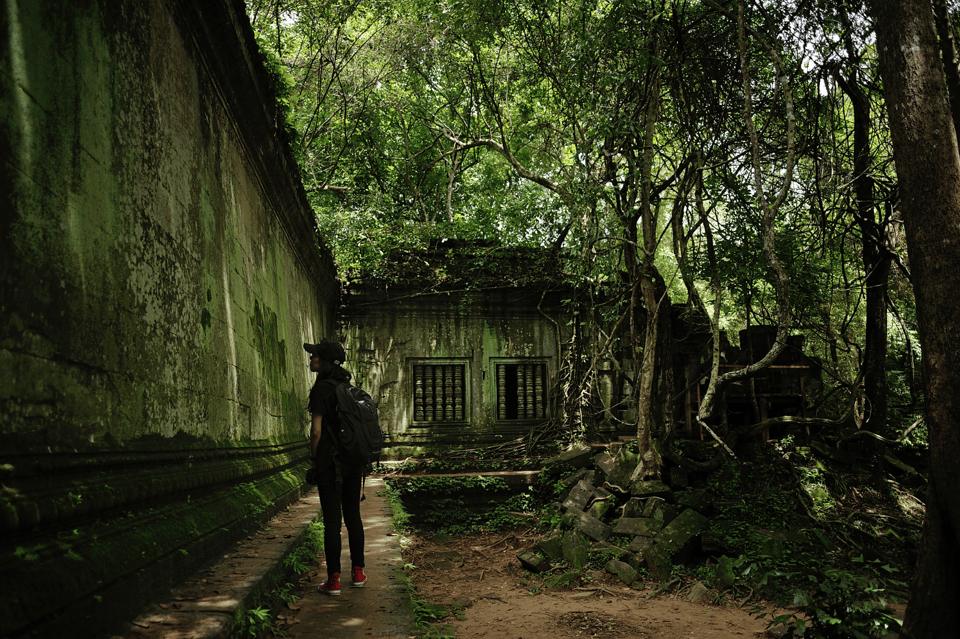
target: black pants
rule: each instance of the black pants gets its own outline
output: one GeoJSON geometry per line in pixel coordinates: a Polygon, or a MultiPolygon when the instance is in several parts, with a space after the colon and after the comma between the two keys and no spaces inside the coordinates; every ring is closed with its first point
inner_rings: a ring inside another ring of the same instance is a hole
{"type": "Polygon", "coordinates": [[[364,532],[360,514],[360,504],[362,485],[362,466],[341,462],[342,484],[338,490],[336,483],[336,470],[333,464],[320,473],[318,484],[324,530],[324,552],[326,560],[328,577],[341,572],[341,523],[345,523],[348,534],[351,564],[355,567],[364,567],[364,532]]]}

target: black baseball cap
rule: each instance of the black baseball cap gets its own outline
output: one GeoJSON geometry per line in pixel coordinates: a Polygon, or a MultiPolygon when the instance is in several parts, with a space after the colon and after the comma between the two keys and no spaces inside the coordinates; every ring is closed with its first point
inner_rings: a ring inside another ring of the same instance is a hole
{"type": "Polygon", "coordinates": [[[323,338],[320,343],[314,344],[304,343],[304,350],[311,354],[332,362],[338,365],[342,364],[346,359],[344,349],[338,341],[330,338],[323,338]]]}

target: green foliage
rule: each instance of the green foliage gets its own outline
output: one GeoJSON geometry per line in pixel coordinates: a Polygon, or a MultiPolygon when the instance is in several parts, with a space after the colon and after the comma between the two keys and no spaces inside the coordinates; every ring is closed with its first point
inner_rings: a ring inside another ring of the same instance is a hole
{"type": "MultiPolygon", "coordinates": [[[[403,512],[414,511],[417,527],[452,535],[460,535],[472,532],[501,530],[514,527],[520,522],[511,512],[527,513],[535,511],[536,502],[531,492],[509,495],[509,488],[503,478],[486,476],[464,476],[454,477],[423,476],[401,481],[387,481],[387,488],[391,498],[403,512]],[[474,498],[472,505],[467,502],[468,493],[476,495],[478,491],[495,497],[482,499],[474,498]]],[[[410,515],[405,513],[404,525],[407,530],[413,527],[410,515]]]]}
{"type": "Polygon", "coordinates": [[[778,614],[756,609],[758,619],[769,619],[768,629],[783,626],[793,626],[805,637],[813,639],[866,639],[897,632],[901,624],[892,613],[887,601],[899,601],[897,597],[890,594],[891,589],[902,590],[906,585],[892,578],[896,570],[880,562],[865,562],[862,556],[853,560],[857,568],[853,571],[837,567],[829,557],[808,553],[785,556],[779,553],[773,556],[764,554],[759,560],[746,566],[744,577],[753,574],[759,587],[772,586],[779,592],[786,592],[786,598],[795,610],[778,614]]]}
{"type": "Polygon", "coordinates": [[[278,132],[281,139],[289,145],[296,155],[298,137],[294,119],[294,82],[283,62],[265,41],[262,36],[257,35],[256,39],[261,60],[269,78],[269,87],[272,92],[277,109],[278,132]]]}
{"type": "Polygon", "coordinates": [[[740,464],[732,460],[726,460],[721,467],[708,478],[707,487],[714,496],[717,512],[713,522],[723,521],[725,525],[717,531],[722,535],[725,545],[742,553],[751,554],[758,552],[768,539],[758,534],[756,529],[777,530],[793,530],[804,526],[803,518],[797,513],[798,507],[793,487],[793,479],[786,468],[771,457],[772,451],[766,448],[756,448],[752,455],[748,453],[740,464]]]}
{"type": "Polygon", "coordinates": [[[259,607],[252,609],[247,609],[243,615],[236,634],[240,636],[259,637],[272,625],[272,616],[269,608],[259,607]]]}
{"type": "Polygon", "coordinates": [[[323,547],[323,524],[319,520],[308,525],[304,534],[305,536],[304,542],[299,546],[284,559],[284,565],[288,568],[292,569],[296,574],[301,575],[309,571],[316,560],[317,554],[323,547]]]}

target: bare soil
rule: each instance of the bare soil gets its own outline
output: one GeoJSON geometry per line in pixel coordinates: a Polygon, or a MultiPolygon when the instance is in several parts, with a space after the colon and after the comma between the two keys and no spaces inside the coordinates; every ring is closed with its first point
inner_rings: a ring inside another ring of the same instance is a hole
{"type": "Polygon", "coordinates": [[[447,538],[412,534],[404,540],[403,555],[412,584],[427,603],[444,605],[449,609],[464,609],[458,616],[452,615],[434,623],[438,636],[454,636],[458,639],[493,637],[500,639],[595,638],[726,639],[733,637],[765,637],[766,621],[756,619],[751,611],[756,601],[732,601],[719,595],[715,600],[693,603],[687,599],[692,583],[675,583],[668,592],[658,591],[656,582],[646,582],[627,587],[616,577],[601,570],[587,571],[581,579],[567,587],[546,590],[541,586],[544,578],[524,572],[517,558],[518,552],[531,549],[537,538],[531,530],[447,538]]]}

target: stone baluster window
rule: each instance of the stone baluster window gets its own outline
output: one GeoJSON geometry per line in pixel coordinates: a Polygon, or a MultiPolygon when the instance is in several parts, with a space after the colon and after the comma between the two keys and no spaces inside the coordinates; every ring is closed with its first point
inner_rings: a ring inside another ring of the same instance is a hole
{"type": "Polygon", "coordinates": [[[414,408],[414,422],[446,422],[451,423],[467,421],[467,382],[466,365],[462,363],[435,363],[428,361],[419,361],[413,364],[414,408]]]}
{"type": "Polygon", "coordinates": [[[519,360],[495,364],[497,395],[497,421],[532,420],[544,419],[547,413],[546,408],[547,367],[545,362],[536,360],[519,360]]]}

